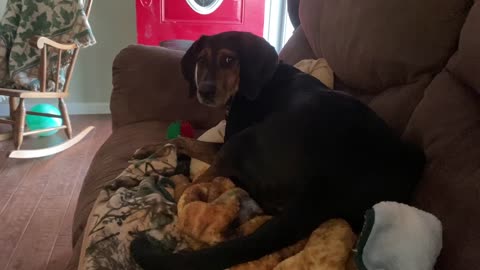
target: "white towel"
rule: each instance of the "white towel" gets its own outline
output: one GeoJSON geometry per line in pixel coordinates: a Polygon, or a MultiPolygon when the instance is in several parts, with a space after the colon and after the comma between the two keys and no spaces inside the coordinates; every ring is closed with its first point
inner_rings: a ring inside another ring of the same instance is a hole
{"type": "Polygon", "coordinates": [[[411,206],[394,202],[382,202],[375,205],[371,210],[367,211],[366,216],[365,224],[358,242],[356,259],[359,270],[432,270],[442,247],[442,224],[436,217],[431,214],[411,206]]]}

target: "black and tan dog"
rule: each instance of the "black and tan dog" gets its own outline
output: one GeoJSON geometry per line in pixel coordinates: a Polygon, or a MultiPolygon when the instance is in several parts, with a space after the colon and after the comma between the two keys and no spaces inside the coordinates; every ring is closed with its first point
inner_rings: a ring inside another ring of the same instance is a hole
{"type": "MultiPolygon", "coordinates": [[[[401,140],[375,113],[362,103],[351,97],[328,89],[319,80],[288,65],[279,63],[276,51],[262,38],[244,32],[227,32],[212,36],[204,36],[194,43],[182,59],[182,69],[185,77],[191,85],[191,90],[204,105],[217,107],[231,104],[227,121],[225,142],[223,146],[183,139],[175,140],[179,151],[213,163],[209,170],[201,177],[201,181],[207,181],[216,175],[229,177],[252,196],[266,212],[275,216],[251,235],[227,242],[199,251],[165,255],[160,248],[149,242],[146,236],[141,236],[132,241],[131,252],[137,263],[147,270],[167,269],[172,270],[218,270],[259,258],[306,237],[320,224],[330,218],[342,218],[348,221],[357,233],[361,229],[365,211],[380,201],[408,202],[423,170],[425,159],[423,152],[401,140]]],[[[149,146],[138,152],[136,156],[141,157],[152,153],[159,146],[149,146]]]]}

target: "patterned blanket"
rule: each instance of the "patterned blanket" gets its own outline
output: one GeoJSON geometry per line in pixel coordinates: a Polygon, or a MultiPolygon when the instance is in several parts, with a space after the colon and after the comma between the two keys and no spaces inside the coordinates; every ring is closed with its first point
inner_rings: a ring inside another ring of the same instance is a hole
{"type": "MultiPolygon", "coordinates": [[[[198,250],[237,237],[250,234],[269,219],[245,191],[237,187],[227,178],[219,177],[208,183],[192,183],[189,178],[190,158],[183,156],[177,156],[175,146],[167,144],[161,153],[143,160],[132,160],[130,165],[115,179],[106,185],[97,198],[86,226],[82,252],[80,257],[79,270],[122,269],[141,269],[132,259],[129,252],[130,242],[138,232],[147,232],[151,239],[167,253],[189,250],[198,250]]],[[[342,220],[334,219],[323,223],[309,238],[255,261],[233,267],[232,270],[267,269],[285,270],[290,269],[319,269],[337,270],[354,269],[352,252],[356,239],[348,224],[342,220]]]]}
{"type": "MultiPolygon", "coordinates": [[[[83,0],[44,0],[40,1],[24,0],[8,0],[5,13],[0,21],[0,88],[26,89],[36,91],[40,89],[39,75],[40,50],[29,45],[29,40],[36,35],[42,35],[61,43],[75,43],[80,47],[87,47],[96,43],[84,10],[83,0]]],[[[62,64],[60,72],[60,84],[58,88],[62,89],[67,69],[71,59],[72,52],[62,54],[62,64]]],[[[56,87],[52,76],[56,73],[56,65],[50,65],[48,87],[49,92],[56,87]]],[[[57,60],[57,54],[52,50],[49,54],[49,62],[57,60]]]]}

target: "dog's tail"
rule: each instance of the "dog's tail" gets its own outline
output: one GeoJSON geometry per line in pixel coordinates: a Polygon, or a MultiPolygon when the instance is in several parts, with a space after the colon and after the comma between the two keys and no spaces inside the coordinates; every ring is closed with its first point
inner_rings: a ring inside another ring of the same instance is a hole
{"type": "Polygon", "coordinates": [[[425,153],[421,147],[415,144],[410,142],[406,142],[406,145],[403,150],[403,155],[399,161],[402,165],[404,177],[403,179],[407,181],[402,182],[402,186],[408,190],[409,197],[404,201],[410,203],[414,198],[415,191],[418,185],[421,180],[424,173],[425,168],[427,164],[427,158],[425,153]]]}
{"type": "Polygon", "coordinates": [[[252,234],[232,240],[221,243],[215,246],[197,251],[172,254],[167,255],[158,248],[153,245],[146,245],[146,239],[136,239],[131,243],[132,254],[138,264],[139,264],[146,270],[157,270],[161,269],[170,270],[176,269],[201,270],[222,270],[245,262],[252,261],[279,250],[284,247],[291,245],[305,238],[322,222],[333,217],[329,215],[319,216],[316,210],[316,218],[305,219],[305,215],[312,215],[311,202],[309,205],[303,204],[309,202],[301,200],[295,203],[278,215],[268,221],[252,234]]]}
{"type": "Polygon", "coordinates": [[[422,148],[419,146],[413,143],[407,142],[406,145],[405,153],[406,157],[405,160],[409,160],[411,168],[414,173],[414,174],[418,179],[422,175],[427,161],[426,155],[422,148]]]}

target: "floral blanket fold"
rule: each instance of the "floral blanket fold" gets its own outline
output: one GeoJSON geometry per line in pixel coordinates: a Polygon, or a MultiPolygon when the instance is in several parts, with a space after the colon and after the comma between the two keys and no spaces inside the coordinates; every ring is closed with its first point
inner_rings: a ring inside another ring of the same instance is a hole
{"type": "MultiPolygon", "coordinates": [[[[39,74],[40,50],[30,45],[29,42],[33,36],[38,35],[45,36],[61,43],[75,43],[80,47],[92,46],[96,41],[87,18],[84,8],[84,0],[45,0],[41,1],[25,0],[8,0],[5,12],[0,21],[0,88],[26,89],[36,91],[40,90],[39,74]]],[[[63,89],[67,69],[71,59],[72,51],[62,54],[59,89],[63,89]]],[[[56,64],[49,65],[48,75],[49,79],[47,86],[49,91],[55,89],[54,76],[56,72],[56,64]]],[[[57,52],[52,49],[49,53],[49,63],[54,63],[58,58],[57,52]]]]}

